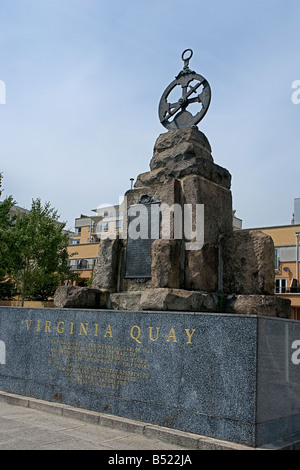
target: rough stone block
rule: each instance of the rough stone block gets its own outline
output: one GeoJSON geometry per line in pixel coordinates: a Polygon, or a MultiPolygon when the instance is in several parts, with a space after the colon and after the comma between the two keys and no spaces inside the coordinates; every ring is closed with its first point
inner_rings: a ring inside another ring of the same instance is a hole
{"type": "Polygon", "coordinates": [[[92,287],[99,289],[104,289],[108,291],[112,291],[116,290],[117,286],[118,273],[119,257],[120,250],[121,240],[117,239],[107,239],[109,238],[100,240],[98,260],[94,270],[93,280],[92,287]]]}
{"type": "Polygon", "coordinates": [[[149,289],[144,291],[141,296],[140,305],[141,310],[173,311],[183,311],[206,312],[212,312],[216,310],[217,306],[215,297],[210,294],[184,290],[180,289],[157,288],[155,289],[149,289]]]}
{"type": "Polygon", "coordinates": [[[218,289],[218,265],[219,261],[218,256],[218,247],[211,245],[204,245],[202,249],[198,250],[186,251],[186,257],[185,276],[184,287],[189,290],[197,290],[209,292],[216,292],[218,289]]]}
{"type": "Polygon", "coordinates": [[[181,266],[182,262],[181,249],[182,245],[181,240],[176,240],[158,239],[153,242],[152,247],[152,263],[151,267],[152,283],[152,287],[159,288],[179,288],[181,279],[181,266]]]}
{"type": "Polygon", "coordinates": [[[60,286],[56,291],[54,297],[54,303],[55,307],[60,308],[90,308],[88,309],[100,308],[101,304],[101,294],[100,290],[96,289],[91,289],[86,287],[72,286],[60,286]]]}
{"type": "MultiPolygon", "coordinates": [[[[141,186],[136,188],[132,190],[128,190],[125,194],[127,205],[127,209],[129,209],[131,205],[137,204],[140,199],[145,195],[149,196],[153,198],[161,203],[160,207],[162,211],[164,207],[165,209],[170,208],[170,212],[174,206],[174,205],[181,204],[182,196],[181,183],[177,180],[173,178],[168,180],[167,185],[166,183],[152,184],[148,187],[141,186]]],[[[123,228],[123,233],[126,237],[127,233],[128,225],[127,214],[125,214],[123,228]]],[[[173,237],[173,220],[171,216],[170,233],[169,239],[173,237]]]]}
{"type": "Polygon", "coordinates": [[[170,164],[173,165],[177,162],[183,160],[189,160],[196,157],[204,158],[210,161],[214,161],[211,155],[211,147],[205,135],[195,126],[188,128],[170,131],[159,136],[155,144],[153,157],[150,163],[151,170],[161,167],[165,167],[170,164]]]}
{"type": "Polygon", "coordinates": [[[184,197],[184,204],[191,204],[193,209],[193,229],[194,231],[196,226],[195,215],[195,208],[198,203],[204,205],[204,240],[205,244],[218,244],[219,240],[220,234],[232,233],[232,198],[231,191],[209,181],[196,175],[190,175],[183,179],[182,185],[184,197]]]}
{"type": "Polygon", "coordinates": [[[214,163],[209,161],[204,158],[195,158],[192,160],[185,161],[187,160],[180,161],[169,168],[167,166],[167,173],[171,176],[176,178],[181,179],[188,175],[192,175],[192,174],[200,176],[212,182],[225,188],[226,189],[230,189],[231,185],[231,177],[230,173],[226,169],[219,166],[214,163]]]}
{"type": "Polygon", "coordinates": [[[145,172],[138,175],[134,186],[136,190],[137,189],[141,187],[147,186],[151,186],[157,184],[166,184],[171,181],[172,178],[167,175],[164,169],[165,168],[157,168],[156,170],[150,171],[145,172]]]}
{"type": "Polygon", "coordinates": [[[176,163],[170,164],[164,168],[160,167],[150,171],[138,175],[135,185],[135,189],[145,186],[150,186],[156,184],[170,184],[172,179],[181,179],[189,175],[197,175],[202,177],[229,190],[231,186],[231,175],[227,170],[203,158],[198,157],[190,160],[183,160],[176,163]]]}
{"type": "Polygon", "coordinates": [[[141,292],[139,291],[127,291],[129,292],[114,293],[110,295],[110,307],[114,310],[139,310],[140,306],[141,292]]]}
{"type": "Polygon", "coordinates": [[[167,183],[172,178],[182,179],[185,176],[193,174],[201,176],[230,190],[231,182],[231,176],[227,169],[221,167],[215,164],[211,155],[211,147],[205,135],[195,127],[190,128],[180,129],[160,135],[156,142],[152,159],[150,162],[150,167],[151,171],[139,175],[135,184],[135,189],[144,185],[150,185],[160,183],[167,183]]]}
{"type": "Polygon", "coordinates": [[[240,295],[234,296],[227,296],[224,303],[224,313],[232,313],[250,315],[268,316],[285,318],[289,318],[291,313],[290,300],[277,297],[274,295],[240,295]]]}
{"type": "Polygon", "coordinates": [[[254,230],[248,231],[235,231],[222,237],[221,244],[221,251],[223,275],[223,292],[226,294],[261,294],[265,295],[274,293],[274,280],[275,276],[274,255],[274,244],[272,238],[262,232],[254,230]]]}

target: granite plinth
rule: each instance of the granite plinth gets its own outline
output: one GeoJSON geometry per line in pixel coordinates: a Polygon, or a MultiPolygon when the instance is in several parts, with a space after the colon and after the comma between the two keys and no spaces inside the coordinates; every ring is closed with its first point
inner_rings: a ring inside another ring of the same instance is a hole
{"type": "Polygon", "coordinates": [[[300,322],[277,318],[230,314],[170,312],[145,312],[71,309],[40,309],[0,307],[0,339],[2,350],[0,365],[0,389],[4,391],[102,412],[256,447],[287,438],[300,431],[300,322]]]}

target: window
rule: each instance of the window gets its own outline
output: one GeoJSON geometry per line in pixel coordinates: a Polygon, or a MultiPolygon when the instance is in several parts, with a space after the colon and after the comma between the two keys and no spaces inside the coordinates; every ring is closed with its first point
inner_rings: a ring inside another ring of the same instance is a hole
{"type": "Polygon", "coordinates": [[[275,293],[286,293],[287,283],[287,279],[285,278],[277,278],[279,279],[275,279],[275,293]]]}
{"type": "Polygon", "coordinates": [[[115,225],[116,230],[121,228],[121,221],[120,220],[116,220],[115,225]]]}
{"type": "Polygon", "coordinates": [[[279,249],[275,248],[275,271],[278,271],[279,267],[279,261],[278,250],[279,249]]]}
{"type": "Polygon", "coordinates": [[[78,263],[77,268],[80,269],[88,269],[89,265],[88,260],[84,259],[80,259],[82,260],[78,260],[78,263]]]}
{"type": "Polygon", "coordinates": [[[107,222],[103,224],[102,229],[104,231],[108,231],[109,227],[109,226],[108,222],[107,222]]]}

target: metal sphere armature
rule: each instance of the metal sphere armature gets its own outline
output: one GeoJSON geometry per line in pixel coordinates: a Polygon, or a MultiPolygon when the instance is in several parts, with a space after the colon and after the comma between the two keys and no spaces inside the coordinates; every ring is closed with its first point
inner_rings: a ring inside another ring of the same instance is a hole
{"type": "Polygon", "coordinates": [[[193,71],[189,70],[189,62],[193,54],[192,49],[186,49],[182,54],[182,59],[184,63],[183,69],[170,84],[163,93],[159,105],[159,118],[162,125],[169,130],[179,129],[196,125],[202,120],[208,109],[211,99],[211,89],[209,84],[205,78],[193,71]],[[176,91],[176,87],[181,87],[181,97],[172,103],[168,102],[168,97],[176,91]],[[196,114],[190,113],[192,104],[199,104],[196,114]],[[190,107],[189,111],[186,109],[190,107]]]}

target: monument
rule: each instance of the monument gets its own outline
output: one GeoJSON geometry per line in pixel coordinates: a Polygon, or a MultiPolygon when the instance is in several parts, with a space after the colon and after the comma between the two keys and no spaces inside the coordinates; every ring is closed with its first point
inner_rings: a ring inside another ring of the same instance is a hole
{"type": "MultiPolygon", "coordinates": [[[[93,289],[101,292],[101,299],[93,306],[121,310],[194,311],[233,313],[251,313],[275,316],[290,317],[290,302],[274,297],[274,248],[272,238],[258,231],[234,231],[232,225],[233,215],[230,172],[215,163],[209,141],[197,126],[207,112],[211,99],[211,89],[207,79],[188,68],[193,53],[189,48],[182,53],[183,68],[162,94],[158,110],[160,122],[169,131],[160,135],[155,143],[153,156],[150,162],[150,170],[137,176],[134,187],[125,194],[126,208],[123,239],[101,240],[97,265],[94,270],[93,289]]],[[[61,287],[55,296],[56,306],[71,306],[74,297],[74,306],[78,307],[76,288],[61,287]]],[[[83,299],[82,288],[77,288],[78,295],[83,299]]],[[[83,302],[82,307],[88,306],[83,302]]]]}
{"type": "Polygon", "coordinates": [[[231,177],[229,171],[215,164],[208,138],[196,127],[208,110],[212,93],[207,80],[189,68],[192,50],[183,52],[183,69],[165,90],[159,103],[159,118],[167,132],[160,135],[156,141],[149,171],[139,175],[133,188],[125,193],[126,209],[124,238],[101,239],[92,288],[64,286],[56,290],[54,309],[0,307],[0,390],[90,410],[96,413],[93,417],[103,423],[107,414],[139,421],[139,432],[161,431],[156,426],[197,434],[199,449],[230,447],[230,442],[265,449],[294,449],[300,447],[300,322],[289,320],[290,302],[274,296],[274,247],[271,238],[258,231],[234,231],[232,225],[231,177]]]}

